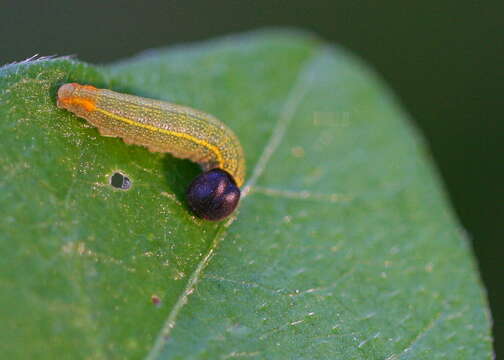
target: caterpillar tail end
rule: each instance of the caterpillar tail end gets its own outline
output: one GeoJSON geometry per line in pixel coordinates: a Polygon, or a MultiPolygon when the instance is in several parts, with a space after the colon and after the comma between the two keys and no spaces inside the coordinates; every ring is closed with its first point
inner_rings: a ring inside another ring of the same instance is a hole
{"type": "Polygon", "coordinates": [[[73,96],[73,94],[78,85],[77,83],[67,83],[60,86],[57,93],[57,106],[60,108],[66,109],[67,107],[68,102],[73,96]]]}
{"type": "Polygon", "coordinates": [[[77,114],[78,116],[96,110],[96,103],[94,97],[98,90],[94,87],[89,85],[81,85],[77,83],[67,83],[60,86],[57,93],[57,106],[60,108],[65,109],[77,114]]]}

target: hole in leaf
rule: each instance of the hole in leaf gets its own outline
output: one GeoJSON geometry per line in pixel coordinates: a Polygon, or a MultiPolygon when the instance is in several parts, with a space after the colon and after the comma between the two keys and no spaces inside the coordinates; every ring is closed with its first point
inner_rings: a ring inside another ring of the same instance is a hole
{"type": "Polygon", "coordinates": [[[110,185],[114,187],[115,188],[123,190],[128,190],[131,188],[132,182],[127,176],[119,172],[115,172],[110,178],[110,185]]]}

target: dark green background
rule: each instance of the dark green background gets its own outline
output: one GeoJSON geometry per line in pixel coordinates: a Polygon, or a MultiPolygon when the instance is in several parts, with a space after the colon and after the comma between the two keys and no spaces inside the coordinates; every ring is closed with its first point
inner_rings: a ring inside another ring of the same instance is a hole
{"type": "Polygon", "coordinates": [[[284,1],[266,0],[244,1],[122,1],[118,0],[73,2],[32,0],[21,2],[0,2],[0,64],[24,59],[38,53],[42,55],[60,55],[75,54],[79,59],[95,63],[103,63],[129,56],[145,49],[207,38],[267,26],[293,26],[312,30],[326,39],[343,45],[366,60],[385,78],[424,133],[458,214],[472,238],[482,275],[488,290],[494,320],[496,352],[502,354],[503,346],[498,341],[504,337],[504,296],[499,255],[503,253],[501,223],[504,218],[502,193],[503,175],[501,139],[504,129],[502,114],[502,100],[504,93],[504,1],[446,1],[428,0],[412,2],[398,1],[377,2],[372,0],[322,1],[284,1]]]}

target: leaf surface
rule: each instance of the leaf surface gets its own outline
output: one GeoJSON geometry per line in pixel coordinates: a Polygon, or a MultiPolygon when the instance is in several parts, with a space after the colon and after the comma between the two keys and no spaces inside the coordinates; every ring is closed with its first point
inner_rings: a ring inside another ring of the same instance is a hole
{"type": "Polygon", "coordinates": [[[330,46],[307,34],[289,31],[265,31],[154,51],[103,68],[68,59],[43,59],[0,67],[0,227],[1,341],[5,358],[166,359],[490,359],[492,355],[489,312],[467,240],[446,199],[420,137],[387,88],[365,65],[339,48],[330,46]],[[73,81],[187,105],[218,116],[235,131],[245,148],[248,176],[237,216],[221,223],[209,223],[191,216],[184,203],[185,187],[200,170],[193,163],[125,144],[119,139],[99,136],[97,130],[54,104],[57,86],[73,81]],[[133,182],[127,192],[110,186],[110,177],[119,171],[133,182]]]}

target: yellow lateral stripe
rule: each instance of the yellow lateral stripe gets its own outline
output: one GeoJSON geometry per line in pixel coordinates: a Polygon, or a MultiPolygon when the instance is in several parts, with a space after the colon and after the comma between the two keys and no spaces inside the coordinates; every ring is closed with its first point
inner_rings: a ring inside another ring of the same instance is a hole
{"type": "Polygon", "coordinates": [[[96,108],[95,110],[105,115],[128,124],[134,126],[140,127],[145,129],[170,135],[185,139],[191,141],[208,149],[216,155],[217,160],[219,167],[223,167],[223,158],[219,148],[205,141],[184,133],[176,132],[160,128],[150,125],[140,123],[135,121],[115,114],[107,111],[100,108],[96,108]]]}

